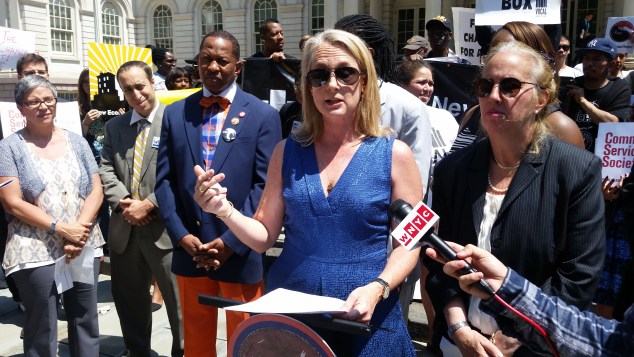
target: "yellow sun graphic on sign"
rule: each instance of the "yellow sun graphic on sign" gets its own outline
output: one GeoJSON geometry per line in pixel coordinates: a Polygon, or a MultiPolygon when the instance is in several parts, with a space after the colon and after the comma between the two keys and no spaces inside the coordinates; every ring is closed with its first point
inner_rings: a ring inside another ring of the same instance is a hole
{"type": "Polygon", "coordinates": [[[129,61],[135,60],[142,61],[152,66],[151,50],[148,48],[129,46],[104,44],[100,43],[88,42],[88,61],[90,84],[90,96],[92,101],[97,93],[98,95],[98,82],[97,77],[104,73],[109,73],[116,75],[117,71],[121,65],[129,61]]]}

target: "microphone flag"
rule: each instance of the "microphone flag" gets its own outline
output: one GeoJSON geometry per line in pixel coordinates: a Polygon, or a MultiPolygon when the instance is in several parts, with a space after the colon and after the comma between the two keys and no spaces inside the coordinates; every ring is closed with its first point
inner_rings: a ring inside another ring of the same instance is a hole
{"type": "Polygon", "coordinates": [[[431,229],[438,219],[438,215],[420,201],[407,215],[391,233],[392,237],[409,250],[412,250],[424,235],[431,229]]]}

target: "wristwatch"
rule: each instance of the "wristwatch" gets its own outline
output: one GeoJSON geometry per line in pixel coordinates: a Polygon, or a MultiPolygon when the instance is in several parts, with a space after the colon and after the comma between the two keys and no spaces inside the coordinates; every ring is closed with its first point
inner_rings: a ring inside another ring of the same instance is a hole
{"type": "Polygon", "coordinates": [[[461,321],[449,327],[447,332],[449,337],[452,337],[455,332],[459,329],[466,326],[470,326],[469,325],[467,321],[461,321]]]}
{"type": "Polygon", "coordinates": [[[388,298],[390,293],[390,288],[388,283],[384,280],[380,278],[376,278],[371,282],[377,282],[381,285],[383,286],[383,291],[381,296],[381,300],[384,300],[388,298]]]}

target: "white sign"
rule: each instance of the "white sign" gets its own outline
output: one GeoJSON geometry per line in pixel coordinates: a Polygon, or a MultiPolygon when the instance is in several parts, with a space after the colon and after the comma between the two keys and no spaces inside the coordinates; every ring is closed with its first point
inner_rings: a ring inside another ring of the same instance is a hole
{"type": "Polygon", "coordinates": [[[0,27],[0,69],[15,69],[17,61],[23,54],[35,52],[35,34],[31,32],[22,31],[10,28],[0,27]]]}
{"type": "MultiPolygon", "coordinates": [[[[82,135],[81,125],[79,115],[78,102],[65,102],[61,103],[57,102],[56,112],[55,125],[62,128],[80,135],[82,135]]],[[[11,102],[0,102],[0,118],[2,129],[2,133],[5,138],[11,134],[23,128],[26,123],[26,119],[19,111],[15,103],[11,102]]]]}
{"type": "Polygon", "coordinates": [[[469,8],[452,7],[454,29],[453,33],[455,45],[455,53],[460,57],[467,60],[472,64],[479,64],[481,47],[476,40],[475,29],[475,9],[469,8]]]}
{"type": "Polygon", "coordinates": [[[609,17],[607,22],[606,33],[606,37],[614,41],[617,45],[618,53],[624,53],[629,54],[633,53],[634,35],[634,15],[629,17],[609,17]]]}
{"type": "Polygon", "coordinates": [[[513,21],[527,21],[536,24],[557,24],[561,23],[560,14],[561,0],[476,0],[476,6],[475,25],[503,25],[508,22],[513,21]]]}
{"type": "Polygon", "coordinates": [[[595,154],[601,159],[602,165],[602,178],[607,176],[611,179],[619,180],[621,175],[629,174],[634,161],[634,123],[599,123],[597,139],[595,143],[595,154]]]}

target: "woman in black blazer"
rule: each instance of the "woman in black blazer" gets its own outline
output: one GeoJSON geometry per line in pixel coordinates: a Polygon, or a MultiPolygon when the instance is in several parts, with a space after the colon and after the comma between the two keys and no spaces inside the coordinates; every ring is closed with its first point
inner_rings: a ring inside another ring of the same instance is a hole
{"type": "MultiPolygon", "coordinates": [[[[545,291],[583,309],[589,307],[604,259],[604,207],[600,189],[601,167],[599,159],[593,155],[550,136],[545,121],[545,108],[556,100],[557,93],[552,70],[540,54],[520,42],[512,41],[495,47],[485,61],[482,73],[475,86],[482,114],[482,125],[489,137],[445,158],[435,168],[433,209],[440,215],[440,237],[463,244],[470,243],[490,251],[505,264],[522,274],[545,291]]],[[[512,353],[520,343],[511,343],[515,348],[503,350],[499,341],[510,342],[504,334],[508,327],[505,322],[498,324],[478,309],[478,302],[462,292],[455,280],[443,274],[441,265],[426,259],[425,263],[431,272],[425,285],[436,310],[435,332],[444,329],[463,355],[495,354],[499,352],[512,353]],[[492,335],[497,341],[497,345],[488,338],[492,335]]]]}

